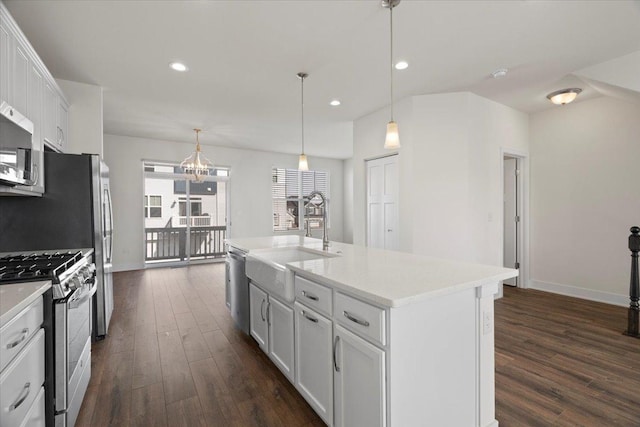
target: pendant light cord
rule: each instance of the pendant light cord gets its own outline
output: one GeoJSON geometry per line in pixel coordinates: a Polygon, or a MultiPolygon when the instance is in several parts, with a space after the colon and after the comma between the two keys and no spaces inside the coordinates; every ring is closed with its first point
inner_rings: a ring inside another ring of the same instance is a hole
{"type": "Polygon", "coordinates": [[[304,154],[304,80],[305,76],[302,76],[301,79],[301,132],[302,150],[302,154],[304,154]]]}
{"type": "Polygon", "coordinates": [[[394,105],[393,76],[393,5],[391,1],[389,6],[390,12],[390,87],[391,107],[390,105],[391,111],[391,121],[394,121],[393,115],[394,116],[394,105]]]}

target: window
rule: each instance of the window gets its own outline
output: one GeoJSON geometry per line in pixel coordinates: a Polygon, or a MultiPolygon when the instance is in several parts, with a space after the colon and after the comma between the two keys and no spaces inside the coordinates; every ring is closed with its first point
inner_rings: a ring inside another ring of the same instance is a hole
{"type": "Polygon", "coordinates": [[[272,175],[273,218],[273,231],[297,230],[304,229],[308,225],[311,229],[322,228],[322,216],[324,208],[304,207],[302,199],[313,191],[321,191],[329,201],[329,173],[324,171],[301,171],[294,169],[274,168],[272,175]]]}
{"type": "Polygon", "coordinates": [[[144,195],[144,210],[145,218],[158,218],[162,217],[162,196],[156,195],[144,195]]]}
{"type": "MultiPolygon", "coordinates": [[[[199,198],[191,198],[191,211],[190,215],[193,217],[198,216],[203,216],[202,204],[202,200],[199,198]]],[[[187,208],[186,210],[187,205],[186,198],[179,198],[179,216],[187,216],[187,208]]]]}

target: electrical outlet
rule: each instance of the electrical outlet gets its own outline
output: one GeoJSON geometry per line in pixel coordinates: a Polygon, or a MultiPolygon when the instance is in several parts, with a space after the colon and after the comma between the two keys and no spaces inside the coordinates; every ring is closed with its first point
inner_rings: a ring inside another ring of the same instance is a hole
{"type": "Polygon", "coordinates": [[[493,328],[493,313],[491,312],[483,312],[483,334],[485,335],[491,333],[493,328]]]}

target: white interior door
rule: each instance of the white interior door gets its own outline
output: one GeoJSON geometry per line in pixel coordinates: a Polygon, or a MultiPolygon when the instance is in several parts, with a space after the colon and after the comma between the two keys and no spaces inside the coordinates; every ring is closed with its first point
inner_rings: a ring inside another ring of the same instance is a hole
{"type": "Polygon", "coordinates": [[[367,161],[367,246],[397,251],[399,242],[398,211],[398,193],[399,189],[398,180],[397,155],[367,161]]]}
{"type": "MultiPolygon", "coordinates": [[[[504,158],[504,223],[503,244],[504,252],[503,257],[504,261],[503,266],[510,268],[519,268],[518,251],[518,224],[519,220],[518,197],[518,160],[515,158],[504,158]]],[[[512,278],[504,281],[504,285],[517,286],[517,278],[512,278]]]]}

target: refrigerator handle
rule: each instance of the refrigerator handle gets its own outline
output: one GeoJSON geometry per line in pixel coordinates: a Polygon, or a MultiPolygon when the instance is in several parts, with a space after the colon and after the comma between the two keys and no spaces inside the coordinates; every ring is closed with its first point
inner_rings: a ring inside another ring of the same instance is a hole
{"type": "Polygon", "coordinates": [[[106,201],[108,205],[109,215],[109,223],[108,232],[105,227],[105,233],[108,233],[109,245],[109,252],[107,261],[110,263],[112,262],[113,246],[113,214],[112,209],[110,189],[108,187],[105,189],[106,195],[106,201]]]}

